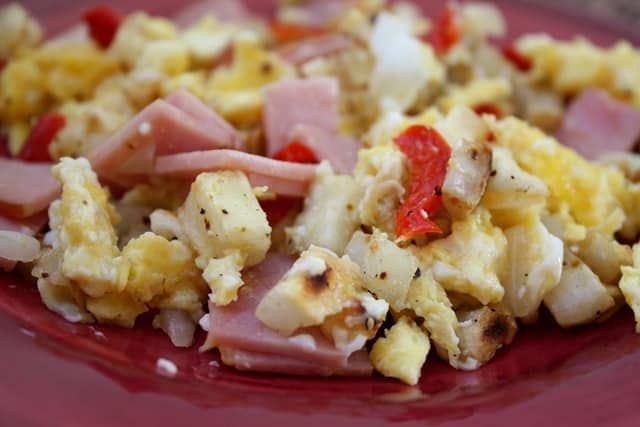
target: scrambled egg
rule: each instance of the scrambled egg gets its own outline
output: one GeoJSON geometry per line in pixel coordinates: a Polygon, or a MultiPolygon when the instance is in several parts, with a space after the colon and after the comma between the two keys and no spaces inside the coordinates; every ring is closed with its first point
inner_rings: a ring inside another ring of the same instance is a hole
{"type": "Polygon", "coordinates": [[[62,185],[62,193],[59,211],[60,218],[55,229],[58,243],[64,253],[62,271],[65,276],[75,281],[84,292],[93,297],[99,297],[107,293],[121,291],[126,285],[129,265],[126,260],[120,257],[114,225],[119,218],[117,213],[109,203],[108,194],[100,185],[86,158],[71,159],[64,158],[53,169],[54,175],[62,185]]]}
{"type": "Polygon", "coordinates": [[[517,48],[532,61],[533,67],[529,73],[532,81],[538,83],[549,83],[554,90],[564,95],[574,95],[582,90],[593,86],[603,88],[619,98],[640,107],[640,54],[627,42],[620,42],[607,49],[597,47],[585,39],[581,38],[566,42],[555,40],[546,35],[535,34],[522,37],[517,41],[517,48]]]}
{"type": "Polygon", "coordinates": [[[0,59],[8,59],[17,55],[22,50],[34,47],[41,41],[43,31],[39,23],[30,16],[22,5],[15,3],[11,3],[0,8],[0,28],[2,28],[2,34],[0,34],[0,59]]]}
{"type": "Polygon", "coordinates": [[[422,247],[412,247],[414,253],[419,259],[421,268],[431,270],[435,279],[448,291],[459,292],[473,297],[483,304],[500,303],[505,292],[497,276],[503,267],[505,260],[507,245],[507,240],[502,231],[491,223],[491,214],[483,208],[478,208],[464,220],[453,222],[452,231],[448,237],[436,240],[422,247]]]}
{"type": "Polygon", "coordinates": [[[217,111],[224,117],[235,124],[242,125],[254,124],[260,121],[262,104],[262,86],[286,77],[291,77],[295,75],[293,69],[275,54],[264,49],[255,35],[243,33],[236,36],[233,46],[233,61],[231,65],[217,69],[212,75],[207,85],[207,97],[217,111]]]}
{"type": "Polygon", "coordinates": [[[98,84],[105,78],[119,71],[118,62],[89,42],[70,42],[64,44],[52,43],[30,50],[26,50],[17,57],[10,61],[0,75],[0,119],[6,122],[12,122],[26,119],[40,114],[58,102],[74,99],[88,99],[98,84]]]}
{"type": "Polygon", "coordinates": [[[430,350],[430,344],[428,336],[410,319],[403,317],[389,329],[385,331],[385,336],[380,338],[374,343],[370,355],[371,361],[376,370],[386,376],[397,378],[408,384],[416,385],[420,377],[422,367],[430,350]]]}
{"type": "Polygon", "coordinates": [[[620,171],[589,162],[542,132],[515,118],[506,118],[496,123],[492,128],[500,145],[508,148],[521,168],[541,179],[548,187],[547,207],[551,213],[561,212],[565,205],[570,215],[567,221],[587,227],[593,227],[610,234],[619,229],[626,218],[619,197],[625,195],[624,178],[620,171]]]}

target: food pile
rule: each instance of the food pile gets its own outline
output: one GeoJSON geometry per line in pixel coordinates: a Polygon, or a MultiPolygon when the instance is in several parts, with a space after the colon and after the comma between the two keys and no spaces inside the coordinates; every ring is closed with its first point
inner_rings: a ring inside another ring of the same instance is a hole
{"type": "Polygon", "coordinates": [[[507,40],[505,19],[492,4],[451,2],[437,17],[426,17],[412,4],[372,0],[330,1],[284,2],[273,19],[258,18],[239,2],[202,2],[171,20],[138,12],[124,15],[104,5],[86,11],[75,28],[44,41],[41,25],[16,3],[0,9],[0,268],[35,279],[43,304],[70,322],[111,324],[131,328],[142,313],[152,312],[154,327],[164,330],[175,346],[192,346],[197,327],[209,332],[202,350],[217,349],[224,363],[241,370],[307,375],[370,375],[373,371],[416,385],[431,351],[457,369],[473,370],[487,363],[525,327],[547,313],[563,328],[605,321],[626,304],[633,309],[640,327],[640,203],[640,156],[632,152],[640,137],[640,52],[627,42],[601,48],[582,38],[562,42],[540,33],[507,40]]]}

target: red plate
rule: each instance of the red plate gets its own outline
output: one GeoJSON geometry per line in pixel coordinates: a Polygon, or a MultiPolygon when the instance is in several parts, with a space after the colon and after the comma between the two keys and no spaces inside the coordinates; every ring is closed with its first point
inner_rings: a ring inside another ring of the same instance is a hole
{"type": "MultiPolygon", "coordinates": [[[[378,377],[370,379],[314,379],[240,373],[220,365],[217,354],[173,348],[164,335],[144,325],[133,330],[69,324],[44,308],[35,289],[14,275],[0,275],[0,426],[60,426],[199,425],[322,426],[347,424],[351,426],[402,425],[492,426],[512,424],[520,427],[548,425],[613,426],[639,426],[640,422],[637,400],[640,393],[640,338],[634,334],[633,318],[626,308],[607,324],[565,331],[546,321],[517,335],[516,343],[478,371],[468,373],[455,371],[434,358],[429,360],[418,387],[410,387],[378,377]],[[172,360],[179,370],[174,377],[162,376],[156,369],[157,358],[172,360]]],[[[633,34],[614,31],[615,26],[564,15],[558,12],[506,1],[500,3],[509,18],[510,27],[518,32],[545,31],[564,38],[580,32],[605,45],[622,36],[638,41],[633,34]]],[[[32,0],[22,2],[47,20],[54,32],[74,23],[81,7],[73,0],[32,0]]],[[[144,7],[154,12],[167,14],[175,10],[178,0],[112,0],[126,11],[144,7]]],[[[258,10],[268,11],[270,5],[254,0],[258,10]]],[[[430,0],[428,10],[436,10],[442,2],[430,0]]]]}

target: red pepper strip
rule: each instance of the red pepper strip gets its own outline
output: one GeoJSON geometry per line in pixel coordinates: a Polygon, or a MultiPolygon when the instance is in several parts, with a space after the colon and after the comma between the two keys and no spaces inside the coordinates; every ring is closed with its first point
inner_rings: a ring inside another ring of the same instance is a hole
{"type": "Polygon", "coordinates": [[[298,141],[294,140],[277,152],[273,154],[272,158],[278,160],[300,163],[320,163],[313,151],[306,145],[298,141]]]}
{"type": "MultiPolygon", "coordinates": [[[[301,209],[303,204],[303,198],[286,196],[278,196],[274,199],[270,200],[264,200],[260,201],[260,205],[265,212],[270,225],[274,226],[287,216],[290,211],[301,209]]],[[[309,147],[302,143],[294,140],[273,155],[273,159],[298,163],[317,163],[319,162],[314,152],[309,147]]]]}
{"type": "Polygon", "coordinates": [[[487,103],[483,103],[477,105],[473,107],[473,109],[478,115],[485,114],[489,114],[493,115],[498,119],[502,117],[502,111],[496,106],[492,104],[487,103]]]}
{"type": "Polygon", "coordinates": [[[12,157],[11,153],[9,149],[8,138],[8,136],[2,133],[0,133],[0,158],[10,158],[12,157]]]}
{"type": "Polygon", "coordinates": [[[46,113],[40,117],[38,121],[31,131],[22,149],[17,157],[22,160],[32,162],[39,162],[52,161],[48,149],[56,134],[65,126],[66,122],[65,117],[58,113],[46,113]]]}
{"type": "Polygon", "coordinates": [[[503,56],[506,59],[517,69],[524,72],[528,71],[532,68],[532,64],[531,60],[523,55],[519,52],[517,50],[513,44],[511,43],[505,45],[501,48],[503,56]]]}
{"type": "Polygon", "coordinates": [[[393,140],[399,148],[408,158],[412,175],[407,196],[397,211],[396,226],[396,235],[403,240],[408,240],[416,236],[432,233],[441,234],[442,231],[430,218],[442,209],[441,188],[445,178],[447,167],[451,152],[449,146],[438,132],[433,128],[420,125],[412,125],[393,140]]]}
{"type": "Polygon", "coordinates": [[[313,36],[324,34],[328,32],[327,28],[306,26],[297,24],[288,23],[277,21],[273,21],[270,25],[271,31],[278,44],[283,44],[299,40],[313,36]]]}
{"type": "Polygon", "coordinates": [[[82,16],[84,22],[88,25],[91,38],[100,46],[105,49],[108,48],[116,34],[119,27],[125,16],[118,11],[106,5],[99,5],[84,12],[82,16]]]}
{"type": "Polygon", "coordinates": [[[421,38],[431,45],[437,54],[444,54],[460,40],[461,36],[461,30],[459,25],[457,12],[454,6],[448,3],[435,21],[433,28],[421,38]]]}

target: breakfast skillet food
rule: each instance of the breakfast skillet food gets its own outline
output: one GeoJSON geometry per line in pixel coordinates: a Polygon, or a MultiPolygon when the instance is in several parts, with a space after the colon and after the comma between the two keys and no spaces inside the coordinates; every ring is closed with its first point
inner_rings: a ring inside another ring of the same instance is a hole
{"type": "Polygon", "coordinates": [[[409,4],[359,1],[286,2],[271,22],[255,17],[238,2],[208,2],[171,20],[136,12],[125,16],[105,6],[87,10],[78,26],[55,38],[43,42],[41,26],[17,3],[0,7],[0,152],[0,267],[35,279],[43,304],[70,322],[111,324],[132,329],[141,313],[152,312],[154,327],[164,330],[175,346],[191,347],[197,327],[209,333],[200,351],[217,349],[224,363],[241,370],[307,375],[370,375],[374,371],[415,385],[431,349],[456,369],[473,370],[485,364],[525,326],[548,312],[562,328],[605,321],[625,304],[631,307],[640,326],[640,246],[634,244],[640,231],[640,157],[631,152],[640,136],[640,52],[624,41],[603,49],[582,38],[564,42],[536,33],[506,42],[504,18],[492,4],[451,3],[432,20],[409,4]]]}

